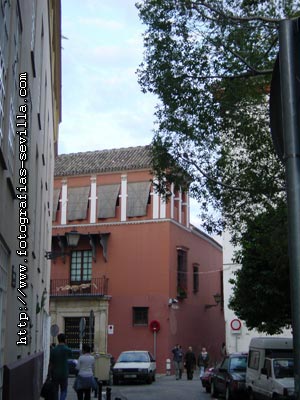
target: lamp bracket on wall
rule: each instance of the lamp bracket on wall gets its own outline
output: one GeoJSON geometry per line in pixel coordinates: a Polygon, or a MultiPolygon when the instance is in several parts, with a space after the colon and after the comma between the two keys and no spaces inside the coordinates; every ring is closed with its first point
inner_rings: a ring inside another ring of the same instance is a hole
{"type": "Polygon", "coordinates": [[[213,295],[215,302],[215,304],[205,304],[205,309],[207,309],[218,306],[218,305],[222,305],[222,295],[218,293],[214,294],[216,295],[213,295]]]}
{"type": "Polygon", "coordinates": [[[45,251],[45,258],[49,260],[54,260],[59,257],[63,257],[63,261],[65,264],[65,256],[70,255],[69,249],[75,249],[78,245],[81,236],[89,237],[89,244],[92,250],[92,257],[94,261],[96,261],[97,243],[99,243],[102,248],[104,261],[107,262],[107,256],[108,238],[111,232],[105,233],[90,233],[86,234],[73,230],[74,231],[67,232],[63,235],[57,235],[56,239],[60,250],[58,251],[45,251]]]}
{"type": "Polygon", "coordinates": [[[169,298],[168,303],[169,306],[173,306],[171,305],[176,304],[179,302],[176,298],[169,298]]]}
{"type": "Polygon", "coordinates": [[[67,249],[65,248],[73,248],[77,247],[78,244],[80,239],[81,234],[75,230],[73,230],[69,232],[66,232],[64,236],[57,235],[58,247],[59,245],[60,251],[46,251],[45,254],[45,258],[49,260],[54,260],[59,257],[63,257],[63,262],[65,262],[65,256],[71,254],[65,250],[67,249]]]}

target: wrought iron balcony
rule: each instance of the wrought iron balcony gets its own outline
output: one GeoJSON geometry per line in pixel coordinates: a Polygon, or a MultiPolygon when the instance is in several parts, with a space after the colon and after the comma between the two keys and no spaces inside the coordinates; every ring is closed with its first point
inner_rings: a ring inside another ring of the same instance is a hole
{"type": "Polygon", "coordinates": [[[87,282],[71,282],[70,279],[51,279],[50,286],[50,296],[53,297],[78,296],[104,296],[108,294],[108,279],[104,276],[100,278],[94,278],[87,282]]]}

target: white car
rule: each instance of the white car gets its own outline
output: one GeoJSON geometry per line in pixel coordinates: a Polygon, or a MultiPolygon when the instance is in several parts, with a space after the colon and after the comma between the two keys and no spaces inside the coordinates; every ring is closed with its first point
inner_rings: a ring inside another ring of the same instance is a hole
{"type": "Polygon", "coordinates": [[[249,347],[249,354],[246,375],[246,384],[249,397],[250,400],[263,399],[295,399],[294,377],[293,338],[273,337],[259,337],[257,338],[252,338],[249,347]]]}
{"type": "Polygon", "coordinates": [[[257,398],[266,399],[276,398],[279,399],[294,399],[295,394],[294,383],[294,362],[293,358],[266,358],[264,366],[260,372],[260,379],[259,379],[253,383],[251,391],[249,391],[249,396],[252,400],[257,398]]]}
{"type": "Polygon", "coordinates": [[[123,351],[120,355],[112,369],[113,379],[113,384],[117,384],[121,381],[131,380],[140,381],[144,381],[149,384],[155,381],[156,365],[155,360],[150,352],[146,351],[123,351]]]}

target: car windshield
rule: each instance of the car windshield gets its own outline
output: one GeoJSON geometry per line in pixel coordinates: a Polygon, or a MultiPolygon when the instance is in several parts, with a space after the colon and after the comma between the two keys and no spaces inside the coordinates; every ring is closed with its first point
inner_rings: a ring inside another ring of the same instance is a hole
{"type": "Polygon", "coordinates": [[[149,362],[149,357],[147,353],[137,352],[129,352],[127,353],[121,353],[120,358],[119,356],[118,362],[149,362]]]}
{"type": "Polygon", "coordinates": [[[289,378],[294,377],[294,360],[292,359],[275,359],[273,362],[274,374],[276,379],[289,378]]]}
{"type": "Polygon", "coordinates": [[[233,371],[246,371],[247,363],[247,357],[245,356],[241,357],[232,357],[230,361],[230,370],[233,371]]]}

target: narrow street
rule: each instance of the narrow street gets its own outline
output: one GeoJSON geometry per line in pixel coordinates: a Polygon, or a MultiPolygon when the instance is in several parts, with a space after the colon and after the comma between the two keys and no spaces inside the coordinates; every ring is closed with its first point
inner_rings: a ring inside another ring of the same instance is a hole
{"type": "MultiPolygon", "coordinates": [[[[176,381],[174,376],[158,375],[156,380],[157,381],[150,385],[144,384],[123,384],[115,386],[111,386],[112,389],[111,394],[111,400],[119,399],[117,400],[180,400],[184,399],[189,400],[210,400],[210,394],[206,393],[204,388],[202,386],[201,381],[195,378],[191,381],[187,381],[185,373],[182,380],[176,381]]],[[[74,378],[70,378],[68,392],[67,400],[77,400],[77,397],[73,387],[74,378]]],[[[104,387],[102,400],[106,399],[105,395],[106,387],[104,387]]],[[[94,394],[92,394],[92,399],[94,398],[94,394]]]]}

